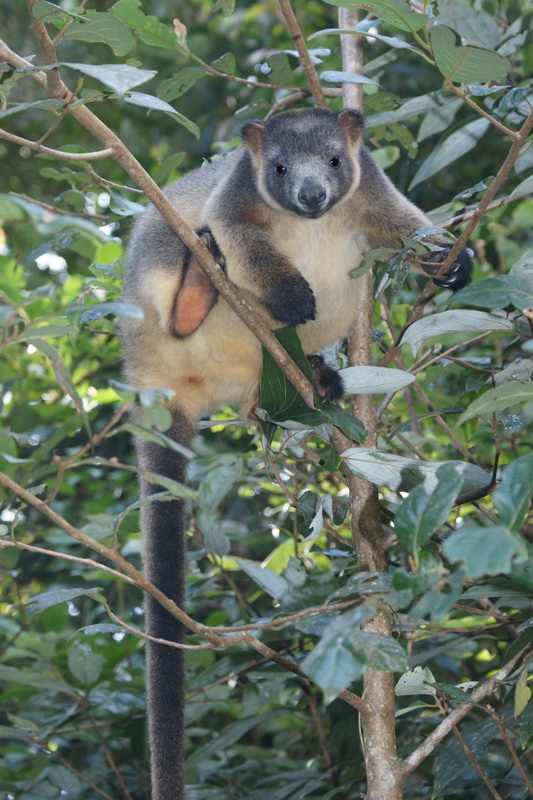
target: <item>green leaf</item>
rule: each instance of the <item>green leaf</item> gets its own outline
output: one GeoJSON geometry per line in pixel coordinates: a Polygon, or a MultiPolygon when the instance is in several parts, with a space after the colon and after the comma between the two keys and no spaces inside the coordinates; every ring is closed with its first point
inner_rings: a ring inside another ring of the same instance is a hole
{"type": "Polygon", "coordinates": [[[400,545],[410,554],[416,556],[418,550],[439,527],[445,522],[462,487],[463,479],[460,471],[455,464],[445,464],[436,471],[438,483],[430,493],[422,486],[415,487],[401,505],[395,515],[395,529],[400,545]]]}
{"type": "Polygon", "coordinates": [[[138,32],[143,42],[152,47],[175,48],[177,41],[176,34],[172,28],[162,23],[155,16],[147,16],[140,10],[141,0],[119,0],[110,8],[110,13],[125,24],[129,28],[138,32]]]}
{"type": "Polygon", "coordinates": [[[487,278],[476,281],[473,285],[463,289],[454,296],[454,300],[462,304],[471,305],[491,309],[504,308],[509,304],[510,300],[509,289],[507,279],[510,276],[501,275],[499,276],[487,278]]]}
{"type": "Polygon", "coordinates": [[[362,676],[367,660],[366,656],[354,648],[350,640],[354,633],[354,629],[371,616],[374,611],[364,606],[359,606],[339,616],[328,628],[325,634],[311,652],[302,662],[301,669],[307,675],[321,688],[325,695],[326,702],[333,700],[340,692],[362,676]]]}
{"type": "Polygon", "coordinates": [[[350,636],[350,641],[356,653],[361,653],[365,656],[368,669],[389,672],[402,672],[408,669],[408,661],[404,648],[394,639],[386,635],[356,629],[350,636]]]}
{"type": "Polygon", "coordinates": [[[149,94],[134,92],[130,92],[122,98],[127,103],[153,110],[163,111],[172,114],[175,119],[191,133],[198,138],[200,137],[200,130],[197,125],[175,109],[169,104],[159,98],[149,94]]]}
{"type": "Polygon", "coordinates": [[[240,568],[264,591],[280,603],[284,601],[288,595],[290,588],[286,579],[278,575],[271,569],[257,562],[247,559],[237,558],[236,561],[240,568]]]}
{"type": "Polygon", "coordinates": [[[61,796],[67,795],[67,797],[75,798],[80,796],[85,788],[86,784],[81,781],[71,770],[61,765],[57,764],[50,767],[47,772],[47,777],[54,786],[61,790],[61,796]]]}
{"type": "Polygon", "coordinates": [[[74,22],[65,32],[65,38],[106,44],[112,49],[116,56],[125,56],[131,49],[134,43],[130,29],[112,14],[98,12],[91,15],[86,22],[74,22]]]}
{"type": "Polygon", "coordinates": [[[431,314],[416,321],[408,327],[401,340],[401,345],[410,344],[417,347],[427,339],[452,333],[463,332],[474,334],[484,331],[514,331],[514,321],[480,311],[457,309],[431,314]]]}
{"type": "Polygon", "coordinates": [[[378,86],[379,84],[363,75],[342,71],[335,71],[329,70],[327,71],[322,71],[319,76],[321,80],[331,83],[342,83],[365,84],[372,84],[378,86]]]}
{"type": "Polygon", "coordinates": [[[199,495],[198,499],[200,507],[203,511],[210,512],[215,511],[219,505],[238,479],[243,475],[244,463],[242,459],[234,455],[228,454],[220,458],[215,466],[208,471],[201,481],[199,488],[199,495]]]}
{"type": "MultiPolygon", "coordinates": [[[[265,409],[271,419],[281,421],[304,418],[307,424],[312,425],[311,420],[315,420],[314,424],[319,425],[325,423],[325,419],[321,412],[310,409],[267,351],[263,347],[263,357],[260,387],[261,407],[265,409]]],[[[307,377],[311,381],[311,369],[308,361],[304,354],[295,327],[285,327],[274,332],[278,340],[307,377]]]]}
{"type": "Polygon", "coordinates": [[[512,69],[509,62],[498,54],[490,50],[469,46],[456,46],[456,33],[450,28],[436,23],[430,30],[430,38],[434,56],[438,67],[447,80],[454,83],[486,83],[500,78],[512,69]]]}
{"type": "Polygon", "coordinates": [[[480,140],[491,126],[489,120],[482,118],[476,118],[460,128],[442,141],[434,148],[431,154],[423,163],[416,173],[409,186],[410,190],[427,179],[475,148],[480,140]]]}
{"type": "Polygon", "coordinates": [[[87,75],[99,81],[108,87],[117,94],[121,95],[138,85],[142,84],[157,75],[157,72],[153,70],[146,70],[124,64],[108,64],[94,65],[70,62],[60,62],[62,65],[87,75]]]}
{"type": "Polygon", "coordinates": [[[339,374],[342,378],[346,394],[376,394],[397,391],[415,381],[415,376],[407,371],[388,367],[368,366],[357,366],[339,370],[339,374]]]}
{"type": "Polygon", "coordinates": [[[520,561],[526,557],[525,545],[519,538],[500,526],[478,527],[467,525],[453,532],[443,545],[443,553],[450,562],[464,562],[464,568],[468,577],[477,578],[483,575],[487,575],[510,572],[513,559],[518,556],[520,561]]]}
{"type": "Polygon", "coordinates": [[[86,589],[82,588],[62,589],[55,589],[41,593],[30,598],[26,602],[26,608],[29,615],[32,616],[58,604],[71,601],[76,598],[82,596],[86,596],[94,597],[103,590],[99,587],[86,589]]]}
{"type": "Polygon", "coordinates": [[[394,27],[405,31],[416,32],[425,25],[428,19],[426,14],[413,12],[407,0],[369,0],[369,2],[360,2],[357,0],[325,0],[331,5],[349,8],[364,9],[394,27]]]}
{"type": "Polygon", "coordinates": [[[495,15],[491,15],[478,7],[474,7],[460,0],[439,0],[438,7],[438,23],[446,26],[456,31],[464,43],[490,49],[497,48],[501,38],[500,31],[495,15]]]}
{"type": "Polygon", "coordinates": [[[504,468],[501,482],[494,493],[494,502],[499,512],[499,520],[501,524],[512,530],[519,529],[529,510],[531,503],[531,497],[533,493],[533,454],[527,454],[511,462],[504,468]]]}
{"type": "Polygon", "coordinates": [[[222,72],[231,75],[235,75],[236,67],[236,62],[235,57],[233,53],[227,53],[222,56],[211,62],[211,66],[220,72],[222,72]]]}
{"type": "Polygon", "coordinates": [[[464,703],[475,704],[475,703],[467,692],[454,685],[438,682],[433,685],[442,691],[452,699],[459,703],[464,703]]]}
{"type": "Polygon", "coordinates": [[[480,397],[472,402],[469,407],[459,418],[458,423],[461,424],[467,420],[476,416],[484,416],[490,419],[494,413],[498,413],[505,409],[518,406],[523,403],[533,400],[533,383],[523,383],[519,381],[510,381],[487,391],[480,397]]]}
{"type": "Polygon", "coordinates": [[[531,698],[531,691],[528,686],[528,666],[530,659],[528,659],[520,674],[515,686],[514,703],[514,712],[515,718],[518,718],[526,708],[531,698]]]}
{"type": "Polygon", "coordinates": [[[33,688],[43,691],[59,692],[67,694],[71,696],[76,696],[75,689],[63,681],[48,677],[46,673],[25,669],[24,670],[2,665],[0,665],[0,681],[33,688]]]}
{"type": "Polygon", "coordinates": [[[208,74],[202,67],[192,66],[183,69],[158,85],[157,90],[157,95],[163,100],[170,102],[185,94],[200,79],[204,77],[208,74]]]}
{"type": "Polygon", "coordinates": [[[440,462],[431,462],[415,459],[411,459],[380,451],[373,448],[355,447],[345,451],[340,455],[352,473],[376,485],[386,486],[397,491],[409,491],[419,484],[423,484],[427,490],[431,491],[438,483],[437,471],[445,465],[453,465],[462,473],[462,493],[476,490],[490,484],[490,475],[478,466],[465,462],[454,461],[440,462]]]}
{"type": "Polygon", "coordinates": [[[68,666],[73,676],[86,687],[93,685],[99,678],[105,660],[102,655],[93,652],[88,644],[76,640],[69,649],[68,654],[68,666]]]}

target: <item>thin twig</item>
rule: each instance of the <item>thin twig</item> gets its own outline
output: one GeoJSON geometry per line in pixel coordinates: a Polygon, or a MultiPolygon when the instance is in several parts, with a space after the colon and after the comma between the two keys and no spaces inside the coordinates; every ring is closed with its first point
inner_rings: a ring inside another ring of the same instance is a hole
{"type": "Polygon", "coordinates": [[[491,185],[487,190],[462,233],[455,242],[440,266],[434,277],[442,277],[450,268],[455,261],[461,249],[466,245],[478,222],[486,211],[498,191],[505,181],[520,154],[521,149],[533,127],[533,109],[529,114],[519,131],[511,134],[513,139],[511,147],[505,160],[494,179],[491,185]]]}
{"type": "Polygon", "coordinates": [[[501,796],[497,791],[468,746],[459,731],[455,724],[452,729],[471,764],[478,773],[487,787],[493,797],[497,800],[503,800],[501,796]]]}
{"type": "Polygon", "coordinates": [[[289,32],[292,38],[300,58],[301,63],[306,75],[310,90],[317,106],[326,108],[327,106],[318,75],[310,56],[306,45],[298,22],[291,6],[290,0],[279,0],[279,5],[289,32]]]}
{"type": "Polygon", "coordinates": [[[54,214],[86,219],[95,219],[108,223],[109,217],[105,215],[87,212],[74,212],[66,209],[62,209],[31,197],[27,195],[14,192],[9,192],[9,196],[19,198],[45,209],[54,214]]]}
{"type": "Polygon", "coordinates": [[[0,138],[36,151],[41,154],[69,161],[93,161],[111,157],[113,156],[114,152],[112,148],[106,148],[98,151],[83,153],[74,153],[53,149],[34,141],[16,135],[2,129],[0,129],[0,138]]]}
{"type": "Polygon", "coordinates": [[[512,758],[515,765],[522,776],[524,781],[533,798],[533,783],[525,771],[519,759],[514,745],[501,717],[495,710],[493,707],[487,704],[484,708],[490,715],[499,729],[503,740],[512,758]]]}
{"type": "Polygon", "coordinates": [[[522,658],[523,650],[508,662],[496,673],[472,691],[471,696],[472,703],[464,703],[454,708],[417,748],[404,760],[403,765],[406,776],[410,774],[432,753],[435,748],[447,735],[458,722],[472,710],[473,704],[478,704],[495,691],[506,681],[522,658]]]}

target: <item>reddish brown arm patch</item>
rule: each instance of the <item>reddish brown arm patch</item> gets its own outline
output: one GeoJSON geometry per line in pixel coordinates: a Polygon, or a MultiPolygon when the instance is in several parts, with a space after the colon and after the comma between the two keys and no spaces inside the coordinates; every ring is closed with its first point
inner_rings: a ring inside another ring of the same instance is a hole
{"type": "Polygon", "coordinates": [[[191,257],[190,261],[180,288],[175,297],[172,319],[172,329],[174,334],[180,338],[188,336],[195,332],[205,319],[217,301],[217,293],[206,273],[195,258],[191,257]]]}

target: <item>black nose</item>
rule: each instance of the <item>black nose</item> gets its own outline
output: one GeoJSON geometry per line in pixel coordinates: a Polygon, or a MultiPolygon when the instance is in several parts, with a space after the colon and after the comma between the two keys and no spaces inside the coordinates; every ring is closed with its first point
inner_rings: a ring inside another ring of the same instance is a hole
{"type": "Polygon", "coordinates": [[[303,182],[298,195],[298,200],[302,207],[310,211],[314,211],[318,210],[324,205],[326,198],[326,192],[322,185],[317,182],[307,178],[303,182]]]}

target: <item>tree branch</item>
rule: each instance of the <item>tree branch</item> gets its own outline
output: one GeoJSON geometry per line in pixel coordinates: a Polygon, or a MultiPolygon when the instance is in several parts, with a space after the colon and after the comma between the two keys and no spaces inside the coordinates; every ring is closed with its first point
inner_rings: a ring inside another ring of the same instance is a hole
{"type": "Polygon", "coordinates": [[[471,692],[472,703],[463,703],[452,710],[449,714],[432,732],[403,762],[404,776],[411,774],[431,753],[435,748],[448,734],[452,729],[472,708],[474,704],[478,704],[495,691],[505,682],[523,656],[523,650],[508,662],[494,675],[471,692]]]}
{"type": "Polygon", "coordinates": [[[319,78],[306,45],[298,22],[291,6],[290,0],[279,0],[280,8],[286,23],[287,28],[292,38],[300,58],[301,63],[306,75],[310,89],[316,104],[320,107],[326,108],[327,106],[319,78]]]}

